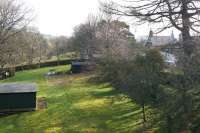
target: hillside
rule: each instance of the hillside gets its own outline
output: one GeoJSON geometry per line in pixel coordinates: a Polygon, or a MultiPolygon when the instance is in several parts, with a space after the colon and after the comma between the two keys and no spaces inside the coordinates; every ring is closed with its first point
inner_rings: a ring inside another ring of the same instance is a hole
{"type": "MultiPolygon", "coordinates": [[[[125,98],[119,93],[115,91],[107,84],[100,84],[96,85],[88,82],[88,78],[90,77],[90,74],[72,75],[68,75],[60,76],[49,78],[44,78],[44,74],[53,68],[43,68],[41,69],[20,72],[16,73],[16,76],[2,82],[33,82],[37,83],[39,91],[38,90],[37,98],[42,97],[46,97],[48,105],[48,108],[43,110],[38,110],[34,112],[30,112],[17,114],[8,116],[2,116],[0,119],[0,132],[7,133],[15,132],[16,133],[20,133],[24,132],[29,133],[112,133],[121,132],[125,133],[134,132],[142,132],[139,131],[141,124],[141,111],[138,106],[129,100],[130,99],[125,98]]],[[[63,66],[58,67],[53,67],[58,71],[68,71],[70,67],[63,66]]]]}

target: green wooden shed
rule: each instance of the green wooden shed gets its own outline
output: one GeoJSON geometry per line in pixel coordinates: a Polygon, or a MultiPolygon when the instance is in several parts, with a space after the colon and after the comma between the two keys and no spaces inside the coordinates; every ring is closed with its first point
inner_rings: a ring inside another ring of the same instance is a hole
{"type": "Polygon", "coordinates": [[[37,89],[36,84],[32,84],[24,83],[23,84],[19,83],[5,83],[1,84],[0,85],[0,112],[20,111],[31,111],[36,109],[36,95],[37,89]]]}

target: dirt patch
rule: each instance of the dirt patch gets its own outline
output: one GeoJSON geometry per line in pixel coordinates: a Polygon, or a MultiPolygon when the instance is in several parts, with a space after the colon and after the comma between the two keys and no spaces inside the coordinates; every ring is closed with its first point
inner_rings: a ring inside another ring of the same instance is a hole
{"type": "Polygon", "coordinates": [[[80,74],[70,74],[63,76],[58,76],[50,78],[47,80],[48,86],[52,86],[53,88],[56,87],[57,89],[62,88],[62,89],[65,88],[70,88],[70,87],[73,83],[81,80],[85,80],[88,79],[89,75],[90,74],[82,73],[80,74]]]}
{"type": "Polygon", "coordinates": [[[71,85],[72,81],[68,76],[60,76],[58,77],[49,79],[48,82],[49,84],[47,85],[54,86],[61,86],[65,87],[71,85]]]}
{"type": "Polygon", "coordinates": [[[48,108],[47,107],[47,101],[45,97],[41,97],[37,99],[37,109],[40,110],[48,108]]]}

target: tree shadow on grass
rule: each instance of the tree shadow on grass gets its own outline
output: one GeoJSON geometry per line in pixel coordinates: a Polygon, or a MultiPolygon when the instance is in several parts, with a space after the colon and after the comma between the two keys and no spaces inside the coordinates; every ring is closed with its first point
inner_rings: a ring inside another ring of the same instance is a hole
{"type": "Polygon", "coordinates": [[[102,112],[107,115],[106,125],[112,129],[116,132],[135,132],[133,131],[142,125],[142,119],[141,110],[139,106],[134,103],[119,91],[112,88],[110,85],[106,84],[104,86],[100,86],[99,88],[94,90],[90,92],[93,97],[98,98],[104,98],[108,99],[108,102],[106,106],[101,108],[102,112]]]}
{"type": "Polygon", "coordinates": [[[120,92],[113,89],[112,90],[106,89],[108,90],[103,89],[105,90],[93,91],[91,93],[92,95],[97,98],[102,97],[110,97],[115,96],[119,94],[120,94],[120,92]]]}
{"type": "Polygon", "coordinates": [[[44,87],[40,88],[42,92],[42,96],[45,95],[47,99],[48,104],[48,108],[44,110],[37,111],[33,113],[26,113],[18,115],[14,115],[7,119],[1,120],[1,127],[0,131],[4,131],[7,130],[7,127],[10,127],[9,132],[18,132],[15,130],[19,128],[19,132],[35,132],[39,133],[46,132],[58,132],[81,133],[89,132],[104,133],[143,133],[142,116],[140,107],[129,99],[124,95],[118,91],[114,89],[108,84],[92,84],[86,81],[88,79],[88,75],[71,75],[61,79],[55,78],[56,82],[51,82],[53,86],[50,85],[45,82],[39,85],[44,85],[44,87]],[[66,84],[66,80],[71,80],[70,85],[66,84]],[[62,81],[57,84],[57,80],[62,81]],[[9,125],[11,126],[4,126],[9,125]]]}
{"type": "MultiPolygon", "coordinates": [[[[109,101],[107,109],[111,110],[110,111],[110,115],[111,117],[108,116],[108,118],[110,118],[108,126],[110,126],[114,131],[119,132],[125,132],[140,133],[150,131],[156,131],[159,126],[158,127],[159,120],[153,121],[149,119],[145,125],[144,127],[142,116],[142,111],[140,106],[136,103],[130,99],[125,95],[120,92],[120,91],[113,88],[108,84],[104,84],[106,85],[104,86],[101,85],[99,88],[92,91],[91,92],[92,96],[96,98],[105,98],[109,99],[109,101]]],[[[147,107],[147,115],[149,110],[147,107]]],[[[109,114],[108,111],[107,114],[109,114]]]]}

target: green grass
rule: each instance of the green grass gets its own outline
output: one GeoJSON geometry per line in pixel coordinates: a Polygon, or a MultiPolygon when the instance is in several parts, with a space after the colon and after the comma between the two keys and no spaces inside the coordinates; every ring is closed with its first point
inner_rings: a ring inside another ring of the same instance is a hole
{"type": "MultiPolygon", "coordinates": [[[[3,82],[35,82],[38,86],[38,90],[37,97],[46,97],[48,104],[48,108],[44,110],[39,110],[32,112],[22,113],[0,118],[0,133],[137,133],[135,132],[141,133],[140,129],[142,120],[141,111],[139,107],[121,94],[117,92],[111,87],[107,84],[92,84],[88,82],[89,74],[72,75],[68,75],[46,79],[43,75],[53,67],[50,68],[45,68],[34,70],[19,72],[17,72],[15,77],[2,81],[3,82]]],[[[68,71],[70,67],[66,66],[54,67],[58,71],[68,71]]]]}

